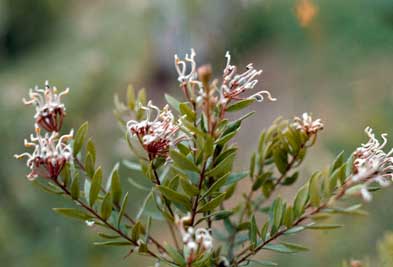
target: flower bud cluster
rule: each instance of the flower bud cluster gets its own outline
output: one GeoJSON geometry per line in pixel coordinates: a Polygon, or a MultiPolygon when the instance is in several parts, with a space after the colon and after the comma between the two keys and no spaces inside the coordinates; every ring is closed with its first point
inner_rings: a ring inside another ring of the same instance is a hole
{"type": "Polygon", "coordinates": [[[192,226],[186,227],[187,222],[191,221],[191,216],[189,213],[188,215],[180,218],[176,215],[175,222],[181,235],[182,241],[184,245],[184,252],[185,256],[188,260],[192,262],[199,254],[204,252],[209,251],[213,248],[213,239],[210,233],[207,229],[203,228],[198,228],[194,229],[192,226]]]}
{"type": "Polygon", "coordinates": [[[311,115],[307,113],[303,113],[301,118],[297,117],[294,118],[294,126],[296,129],[304,131],[308,136],[314,135],[324,128],[324,125],[320,119],[313,120],[311,115]]]}

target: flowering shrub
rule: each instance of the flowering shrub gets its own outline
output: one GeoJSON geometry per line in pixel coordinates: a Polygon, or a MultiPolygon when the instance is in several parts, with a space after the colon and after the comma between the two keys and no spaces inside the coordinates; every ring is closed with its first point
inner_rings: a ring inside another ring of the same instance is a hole
{"type": "Polygon", "coordinates": [[[232,140],[240,130],[242,122],[255,113],[250,112],[234,120],[228,119],[227,113],[236,113],[255,102],[276,101],[269,91],[252,92],[262,71],[249,64],[242,73],[231,62],[230,53],[225,54],[227,61],[221,79],[213,79],[211,68],[208,64],[197,68],[194,51],[183,60],[175,55],[175,66],[178,73],[179,86],[184,94],[182,102],[166,94],[167,105],[161,109],[147,101],[144,90],[137,92],[130,86],[125,103],[116,98],[115,115],[124,132],[125,138],[134,156],[134,161],[124,161],[124,167],[143,174],[149,187],[142,185],[135,177],[128,180],[136,189],[148,192],[138,213],[132,216],[127,209],[129,194],[125,191],[119,173],[119,164],[114,167],[108,179],[104,179],[102,170],[96,161],[96,147],[90,138],[87,142],[88,123],[84,123],[74,135],[72,129],[68,135],[60,135],[66,110],[60,98],[69,90],[60,93],[46,82],[45,89],[30,90],[30,100],[24,100],[25,104],[36,104],[35,133],[24,145],[35,150],[15,156],[27,159],[27,165],[31,170],[27,177],[46,191],[61,195],[75,203],[76,208],[55,208],[54,211],[62,215],[84,221],[88,226],[95,226],[102,241],[94,243],[100,245],[124,246],[130,252],[146,255],[156,260],[156,266],[182,266],[186,267],[219,266],[246,266],[253,264],[264,266],[277,266],[273,261],[255,259],[255,255],[262,250],[269,250],[281,253],[297,253],[308,249],[300,245],[285,241],[285,236],[292,235],[308,230],[335,229],[341,225],[323,223],[323,219],[339,214],[364,214],[359,203],[348,205],[346,200],[353,197],[357,202],[360,195],[366,202],[372,199],[371,192],[391,184],[393,165],[392,150],[386,154],[383,149],[387,143],[386,134],[381,134],[382,144],[370,128],[365,128],[369,141],[354,151],[347,160],[341,152],[326,170],[314,172],[293,197],[293,201],[286,201],[274,193],[282,187],[293,185],[299,178],[299,168],[324,126],[320,119],[315,120],[307,113],[292,120],[277,119],[267,130],[262,131],[256,150],[251,157],[249,170],[234,172],[237,148],[232,140]],[[165,221],[172,236],[171,240],[162,241],[152,235],[150,229],[154,221],[165,221]],[[238,184],[243,180],[248,180],[250,187],[239,201],[233,201],[238,184]]]}

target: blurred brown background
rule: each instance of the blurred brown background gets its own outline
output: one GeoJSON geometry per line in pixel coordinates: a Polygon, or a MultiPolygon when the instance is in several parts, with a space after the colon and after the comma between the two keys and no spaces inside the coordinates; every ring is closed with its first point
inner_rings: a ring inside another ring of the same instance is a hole
{"type": "MultiPolygon", "coordinates": [[[[61,266],[146,266],[154,264],[134,255],[124,260],[124,249],[94,247],[95,233],[84,225],[73,221],[67,221],[54,214],[49,208],[67,205],[62,199],[42,193],[24,178],[27,168],[11,157],[14,153],[23,151],[22,141],[33,129],[32,120],[33,108],[21,106],[21,98],[35,85],[43,86],[46,79],[59,88],[70,87],[72,92],[64,98],[68,114],[65,127],[76,127],[85,120],[90,120],[90,133],[97,142],[99,159],[109,172],[110,166],[123,157],[131,157],[120,141],[121,133],[112,115],[114,93],[124,94],[127,84],[131,83],[137,88],[146,87],[150,96],[157,104],[163,105],[163,93],[179,94],[173,62],[173,54],[184,55],[192,46],[197,52],[197,62],[202,63],[211,62],[218,77],[225,63],[225,50],[231,50],[234,64],[245,66],[249,61],[264,70],[258,88],[270,90],[279,101],[253,105],[258,114],[242,126],[244,130],[239,137],[241,162],[246,162],[237,169],[247,166],[247,160],[261,129],[269,124],[277,116],[291,117],[307,110],[325,121],[326,128],[320,137],[320,141],[306,162],[306,171],[325,166],[334,155],[344,149],[347,155],[361,142],[366,140],[362,130],[369,125],[379,132],[393,133],[393,2],[389,0],[295,0],[143,1],[103,1],[0,0],[0,134],[0,258],[1,266],[34,267],[61,266]]],[[[376,255],[376,243],[386,231],[393,229],[392,188],[376,194],[374,201],[366,206],[371,215],[365,218],[339,218],[347,227],[332,232],[303,234],[303,243],[312,248],[311,252],[286,256],[262,253],[261,257],[272,257],[284,267],[340,266],[342,259],[372,257],[376,255]]],[[[140,202],[137,198],[133,203],[133,209],[137,208],[140,202]]],[[[290,190],[281,192],[290,196],[290,190]]]]}

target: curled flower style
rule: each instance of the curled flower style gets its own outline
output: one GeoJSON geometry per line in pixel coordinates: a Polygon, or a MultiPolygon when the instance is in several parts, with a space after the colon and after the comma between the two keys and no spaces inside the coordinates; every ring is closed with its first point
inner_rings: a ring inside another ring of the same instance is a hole
{"type": "Polygon", "coordinates": [[[35,104],[36,108],[36,112],[34,116],[37,124],[44,129],[49,132],[59,132],[63,124],[63,120],[65,113],[65,108],[63,103],[61,103],[61,97],[69,92],[69,88],[68,88],[58,94],[56,86],[50,87],[49,82],[45,80],[45,89],[39,89],[37,85],[34,89],[30,89],[29,94],[30,100],[23,99],[23,103],[27,105],[35,104]]]}
{"type": "Polygon", "coordinates": [[[313,120],[311,115],[307,113],[302,113],[302,118],[296,117],[294,119],[294,124],[293,124],[296,129],[304,131],[308,136],[318,134],[316,133],[324,128],[324,126],[322,122],[321,119],[319,119],[313,120]]]}
{"type": "Polygon", "coordinates": [[[191,49],[191,51],[190,55],[188,54],[185,55],[185,59],[183,60],[179,59],[178,55],[176,54],[174,55],[175,61],[175,67],[178,74],[178,80],[180,83],[189,82],[194,82],[197,78],[198,75],[196,69],[195,54],[196,56],[194,49],[191,49]],[[191,64],[190,65],[190,69],[188,73],[187,72],[187,63],[191,64]]]}
{"type": "Polygon", "coordinates": [[[387,143],[387,134],[381,134],[382,144],[378,140],[370,127],[366,127],[365,131],[369,138],[369,141],[365,144],[363,144],[355,150],[354,154],[353,169],[354,174],[351,181],[357,182],[363,184],[360,192],[365,201],[369,201],[373,198],[367,189],[369,184],[375,182],[384,187],[388,186],[391,182],[393,178],[393,148],[387,154],[383,150],[387,143]]]}
{"type": "Polygon", "coordinates": [[[28,180],[33,180],[39,176],[49,179],[56,179],[59,175],[66,163],[70,161],[72,157],[72,148],[68,141],[73,138],[73,130],[67,135],[59,136],[58,132],[47,133],[42,137],[40,133],[40,128],[36,127],[36,136],[31,135],[30,142],[25,139],[25,147],[34,147],[33,153],[26,152],[19,155],[14,155],[17,159],[24,157],[28,157],[26,164],[32,171],[27,176],[28,180]]]}
{"type": "MultiPolygon", "coordinates": [[[[223,72],[223,81],[221,87],[221,95],[222,101],[228,101],[232,99],[244,99],[239,96],[246,90],[253,89],[258,82],[256,78],[258,76],[262,73],[262,70],[257,70],[253,67],[252,63],[248,64],[246,68],[247,70],[241,74],[237,74],[237,68],[235,65],[231,65],[231,56],[228,51],[225,56],[227,60],[226,66],[223,72]]],[[[269,91],[264,90],[250,96],[248,98],[252,99],[256,99],[258,102],[262,102],[266,96],[270,101],[276,101],[277,99],[272,97],[269,91]]]]}
{"type": "Polygon", "coordinates": [[[154,158],[157,156],[167,157],[171,146],[175,145],[183,139],[182,137],[177,137],[177,133],[179,129],[179,122],[176,122],[174,117],[168,105],[165,106],[162,111],[158,107],[154,106],[149,100],[147,107],[142,107],[146,112],[146,120],[140,121],[140,122],[132,120],[127,122],[127,127],[131,136],[137,137],[142,146],[149,155],[150,158],[154,158]],[[155,115],[154,120],[152,117],[155,115]]]}
{"type": "Polygon", "coordinates": [[[202,253],[206,251],[210,251],[213,247],[213,239],[210,233],[207,229],[203,228],[199,228],[195,229],[191,226],[186,228],[185,224],[191,220],[191,214],[187,214],[186,216],[179,218],[179,216],[175,215],[175,222],[181,235],[184,246],[184,251],[185,255],[189,262],[194,260],[197,257],[198,253],[202,253]]]}

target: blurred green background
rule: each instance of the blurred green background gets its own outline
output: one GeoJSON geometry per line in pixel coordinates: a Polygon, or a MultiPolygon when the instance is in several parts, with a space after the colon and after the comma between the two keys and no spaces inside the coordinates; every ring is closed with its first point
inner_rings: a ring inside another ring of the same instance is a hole
{"type": "MultiPolygon", "coordinates": [[[[121,133],[112,115],[114,93],[124,94],[127,84],[131,83],[137,88],[146,87],[150,96],[157,104],[163,105],[163,93],[178,94],[173,59],[173,53],[185,54],[191,46],[196,49],[198,63],[211,62],[218,77],[225,63],[224,55],[226,50],[231,50],[234,63],[244,67],[250,61],[265,70],[257,88],[270,90],[280,101],[255,105],[258,114],[242,126],[245,130],[239,135],[240,157],[245,159],[251,152],[260,130],[278,116],[291,117],[307,110],[325,121],[326,128],[320,136],[320,142],[306,161],[305,173],[314,168],[326,166],[336,153],[344,149],[348,155],[359,143],[366,140],[362,130],[369,125],[379,132],[393,133],[393,2],[389,0],[288,0],[152,1],[103,1],[0,0],[0,134],[0,260],[1,266],[23,267],[68,266],[146,266],[154,264],[141,257],[133,256],[123,259],[127,252],[122,249],[95,247],[91,244],[95,239],[94,231],[77,222],[65,220],[52,212],[50,208],[68,205],[64,200],[41,192],[23,177],[28,171],[22,163],[12,158],[14,153],[23,151],[23,139],[33,131],[32,119],[33,109],[22,105],[21,98],[27,95],[28,89],[36,85],[42,86],[47,79],[59,88],[70,87],[72,92],[64,98],[67,108],[66,128],[77,128],[85,119],[90,121],[90,133],[97,142],[99,161],[105,166],[108,174],[111,164],[131,156],[121,141],[121,133]]],[[[376,256],[376,244],[386,231],[393,230],[392,188],[376,194],[373,202],[367,205],[370,216],[363,218],[339,218],[347,227],[332,232],[308,233],[302,236],[302,242],[313,250],[299,255],[276,255],[263,252],[259,257],[272,258],[285,267],[340,266],[341,260],[376,256]]],[[[137,198],[131,204],[135,211],[141,200],[137,198]]],[[[281,191],[282,195],[291,197],[292,191],[281,191]]]]}

